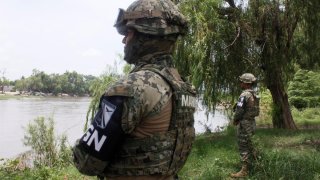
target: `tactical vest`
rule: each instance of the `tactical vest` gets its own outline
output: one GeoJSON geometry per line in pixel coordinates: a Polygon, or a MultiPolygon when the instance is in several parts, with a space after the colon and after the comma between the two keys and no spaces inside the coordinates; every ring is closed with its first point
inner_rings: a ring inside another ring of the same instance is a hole
{"type": "Polygon", "coordinates": [[[169,129],[166,133],[156,133],[150,137],[140,138],[127,137],[124,142],[120,152],[116,156],[114,162],[106,169],[105,176],[109,177],[118,176],[168,175],[175,175],[182,167],[184,165],[191,150],[195,136],[194,121],[194,115],[196,104],[196,94],[194,89],[191,84],[176,79],[169,68],[153,65],[146,65],[135,71],[151,71],[161,76],[170,86],[173,92],[172,99],[172,112],[169,129]]]}
{"type": "MultiPolygon", "coordinates": [[[[253,90],[245,90],[251,93],[249,94],[251,94],[254,99],[254,101],[253,106],[249,107],[246,107],[246,112],[245,110],[244,118],[250,118],[250,119],[255,117],[259,115],[260,108],[259,107],[260,99],[253,90]]],[[[249,97],[248,98],[252,97],[251,96],[249,97]]]]}
{"type": "Polygon", "coordinates": [[[254,111],[253,109],[254,113],[254,116],[259,116],[260,106],[259,107],[260,103],[260,97],[258,96],[254,93],[253,92],[254,102],[254,111]]]}

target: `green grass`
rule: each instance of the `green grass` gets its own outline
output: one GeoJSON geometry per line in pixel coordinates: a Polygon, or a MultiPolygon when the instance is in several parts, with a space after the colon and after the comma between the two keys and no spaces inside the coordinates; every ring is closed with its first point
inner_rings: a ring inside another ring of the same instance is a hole
{"type": "MultiPolygon", "coordinates": [[[[320,141],[320,130],[299,130],[295,131],[289,130],[267,129],[258,129],[255,136],[255,141],[256,145],[259,150],[260,159],[255,164],[248,178],[243,178],[246,179],[297,179],[320,179],[320,144],[312,143],[317,140],[320,141]]],[[[240,168],[240,162],[236,142],[235,128],[228,128],[225,132],[214,134],[198,136],[194,146],[192,152],[185,166],[179,174],[180,179],[197,179],[201,180],[222,179],[230,179],[230,173],[238,171],[240,168]]]]}
{"type": "Polygon", "coordinates": [[[4,168],[3,165],[0,169],[0,179],[3,180],[64,180],[62,179],[69,180],[76,180],[80,179],[85,180],[96,180],[97,178],[95,177],[85,176],[79,173],[76,168],[69,164],[68,166],[54,167],[48,168],[50,167],[41,167],[33,169],[29,169],[19,170],[14,168],[14,166],[8,168],[8,167],[4,168]]]}

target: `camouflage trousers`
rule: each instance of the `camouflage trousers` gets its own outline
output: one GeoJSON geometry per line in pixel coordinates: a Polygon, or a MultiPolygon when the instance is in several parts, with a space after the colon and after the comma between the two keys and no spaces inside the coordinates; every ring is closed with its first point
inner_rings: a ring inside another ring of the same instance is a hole
{"type": "Polygon", "coordinates": [[[237,134],[238,146],[240,154],[241,161],[242,163],[251,164],[252,158],[253,158],[254,148],[252,137],[253,137],[255,130],[256,124],[254,119],[252,120],[242,119],[244,120],[240,120],[240,122],[238,126],[237,134]]]}

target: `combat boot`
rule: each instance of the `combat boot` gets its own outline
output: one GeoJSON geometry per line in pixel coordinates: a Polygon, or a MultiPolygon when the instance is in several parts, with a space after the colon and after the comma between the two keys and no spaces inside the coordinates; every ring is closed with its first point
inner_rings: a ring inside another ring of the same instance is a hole
{"type": "Polygon", "coordinates": [[[230,176],[234,178],[238,178],[245,177],[248,175],[248,166],[249,165],[245,164],[243,165],[242,166],[242,167],[240,171],[236,173],[232,173],[230,176]]]}

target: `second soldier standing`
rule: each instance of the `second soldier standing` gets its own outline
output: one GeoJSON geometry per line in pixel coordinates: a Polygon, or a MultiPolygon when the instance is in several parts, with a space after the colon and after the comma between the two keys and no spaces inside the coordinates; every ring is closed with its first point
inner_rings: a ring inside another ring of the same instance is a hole
{"type": "Polygon", "coordinates": [[[238,145],[242,166],[241,170],[239,172],[231,174],[231,177],[244,177],[248,175],[249,171],[249,166],[252,162],[255,152],[253,144],[252,137],[254,135],[256,123],[255,122],[255,117],[259,115],[259,99],[256,93],[253,89],[255,82],[256,84],[256,79],[254,75],[250,73],[245,73],[239,77],[240,86],[243,90],[241,94],[235,107],[235,112],[233,120],[234,125],[237,125],[237,135],[238,145]]]}

